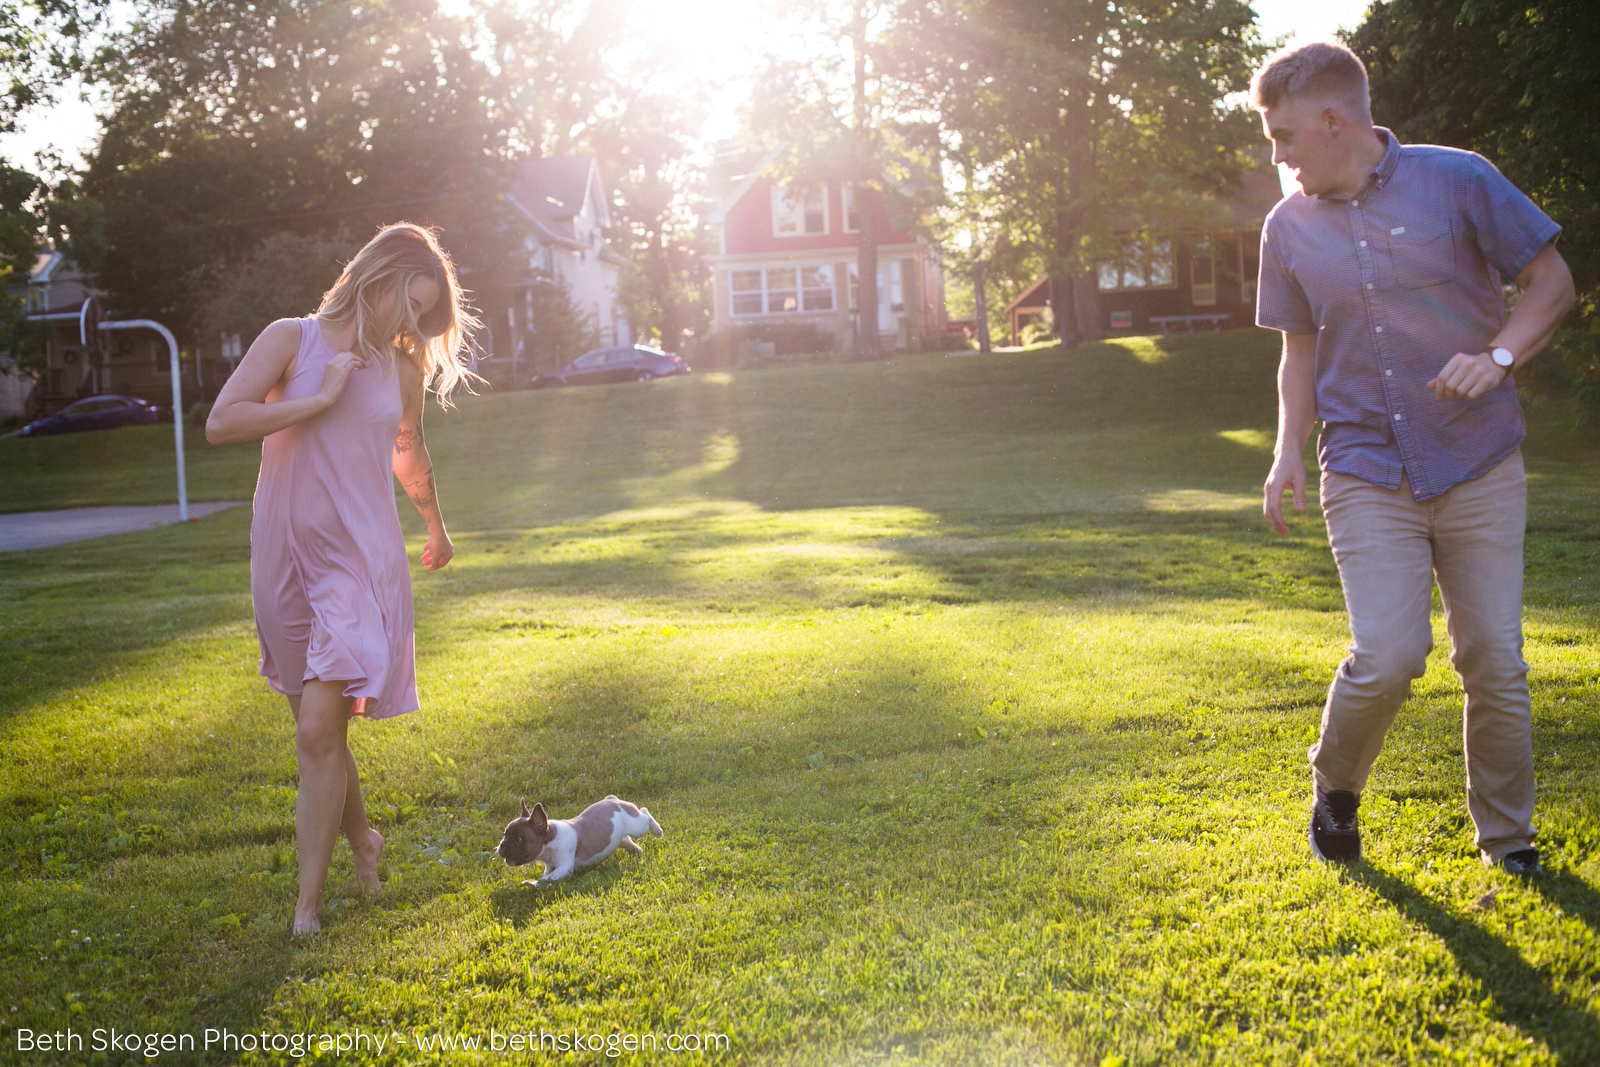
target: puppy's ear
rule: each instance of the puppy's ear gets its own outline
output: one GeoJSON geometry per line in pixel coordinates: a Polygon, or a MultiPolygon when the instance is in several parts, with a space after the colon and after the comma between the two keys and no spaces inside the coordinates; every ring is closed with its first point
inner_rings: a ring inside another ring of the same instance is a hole
{"type": "Polygon", "coordinates": [[[548,819],[541,802],[537,802],[529,815],[530,827],[537,835],[546,835],[548,828],[548,819]]]}
{"type": "Polygon", "coordinates": [[[520,817],[527,818],[530,816],[530,812],[527,806],[524,798],[519,798],[520,806],[520,817]]]}

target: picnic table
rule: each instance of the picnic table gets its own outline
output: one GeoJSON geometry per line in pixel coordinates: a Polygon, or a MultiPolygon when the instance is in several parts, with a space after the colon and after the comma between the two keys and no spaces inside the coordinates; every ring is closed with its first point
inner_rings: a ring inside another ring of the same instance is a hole
{"type": "Polygon", "coordinates": [[[1209,323],[1215,333],[1220,333],[1220,326],[1230,318],[1229,313],[1215,313],[1213,314],[1200,314],[1165,316],[1152,316],[1149,321],[1161,325],[1164,337],[1170,336],[1170,329],[1173,324],[1180,324],[1186,326],[1190,335],[1194,335],[1196,323],[1209,323]]]}

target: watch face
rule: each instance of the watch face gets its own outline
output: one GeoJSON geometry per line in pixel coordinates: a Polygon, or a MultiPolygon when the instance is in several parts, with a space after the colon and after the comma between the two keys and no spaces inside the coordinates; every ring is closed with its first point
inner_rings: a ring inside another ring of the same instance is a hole
{"type": "Polygon", "coordinates": [[[1511,367],[1514,362],[1514,356],[1508,349],[1501,347],[1495,347],[1490,352],[1491,358],[1496,365],[1507,368],[1511,367]]]}

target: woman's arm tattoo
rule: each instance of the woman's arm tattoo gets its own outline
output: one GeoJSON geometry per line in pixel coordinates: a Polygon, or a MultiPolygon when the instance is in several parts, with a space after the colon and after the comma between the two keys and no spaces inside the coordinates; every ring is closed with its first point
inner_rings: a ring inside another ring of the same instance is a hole
{"type": "Polygon", "coordinates": [[[421,428],[411,429],[402,427],[396,437],[394,449],[396,453],[406,453],[423,442],[423,434],[421,428]]]}
{"type": "Polygon", "coordinates": [[[435,508],[437,499],[435,482],[431,465],[426,471],[415,480],[403,483],[406,493],[422,515],[426,518],[430,510],[435,508]]]}

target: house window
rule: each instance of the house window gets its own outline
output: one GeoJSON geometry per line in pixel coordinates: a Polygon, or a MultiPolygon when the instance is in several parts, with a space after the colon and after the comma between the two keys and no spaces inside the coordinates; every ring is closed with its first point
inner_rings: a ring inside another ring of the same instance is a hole
{"type": "Polygon", "coordinates": [[[784,313],[797,311],[799,307],[797,280],[798,271],[794,268],[774,268],[766,270],[767,294],[767,313],[784,313]]]}
{"type": "Polygon", "coordinates": [[[833,266],[823,265],[807,267],[778,267],[730,272],[731,311],[735,315],[785,314],[801,311],[830,311],[834,309],[834,281],[833,266]]]}
{"type": "Polygon", "coordinates": [[[738,315],[759,314],[764,311],[763,300],[762,271],[758,270],[732,271],[730,277],[732,297],[732,313],[738,315]]]}
{"type": "MultiPolygon", "coordinates": [[[[886,263],[880,263],[878,270],[878,283],[877,287],[880,316],[885,310],[898,312],[904,310],[904,283],[903,260],[893,260],[886,263]]],[[[856,266],[852,264],[850,268],[850,306],[853,311],[859,309],[858,275],[856,266]]]]}
{"type": "Polygon", "coordinates": [[[1175,288],[1175,282],[1172,243],[1170,239],[1163,238],[1154,240],[1132,239],[1126,242],[1115,259],[1096,263],[1097,284],[1100,291],[1118,291],[1175,288]]]}
{"type": "Polygon", "coordinates": [[[843,209],[845,217],[843,230],[847,233],[860,233],[860,219],[856,202],[856,191],[854,186],[846,184],[841,191],[843,209]]]}
{"type": "Polygon", "coordinates": [[[1240,237],[1240,257],[1241,301],[1252,305],[1256,300],[1258,279],[1260,264],[1260,234],[1247,232],[1240,237]]]}
{"type": "Polygon", "coordinates": [[[831,311],[834,307],[834,290],[833,271],[831,266],[801,268],[801,274],[803,309],[807,311],[831,311]]]}
{"type": "Polygon", "coordinates": [[[1193,241],[1191,248],[1191,303],[1195,306],[1211,306],[1216,304],[1215,266],[1211,239],[1207,236],[1201,236],[1193,241]]]}
{"type": "Polygon", "coordinates": [[[824,234],[828,232],[826,186],[821,186],[814,190],[792,192],[786,187],[774,186],[772,190],[772,206],[775,236],[794,236],[824,234]]]}

